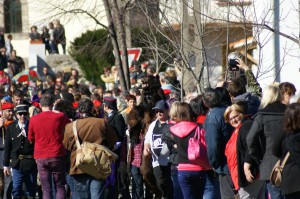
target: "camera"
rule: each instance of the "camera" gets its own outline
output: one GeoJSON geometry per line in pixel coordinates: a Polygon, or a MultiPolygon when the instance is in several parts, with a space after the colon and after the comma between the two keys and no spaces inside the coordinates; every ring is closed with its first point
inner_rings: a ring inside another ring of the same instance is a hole
{"type": "Polygon", "coordinates": [[[238,62],[236,60],[240,58],[240,54],[237,52],[233,52],[229,54],[228,57],[228,67],[229,71],[238,71],[239,69],[238,65],[237,67],[238,62]]]}

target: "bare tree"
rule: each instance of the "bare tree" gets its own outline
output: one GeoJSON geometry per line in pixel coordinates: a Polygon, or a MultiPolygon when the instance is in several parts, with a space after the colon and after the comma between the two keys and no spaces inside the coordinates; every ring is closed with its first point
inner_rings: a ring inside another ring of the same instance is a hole
{"type": "MultiPolygon", "coordinates": [[[[197,85],[198,92],[201,92],[205,86],[209,86],[225,76],[227,68],[227,61],[226,57],[229,52],[233,50],[238,50],[243,53],[248,64],[258,64],[257,77],[267,73],[272,70],[272,63],[268,67],[260,68],[262,55],[258,55],[258,61],[254,60],[253,56],[249,52],[254,49],[255,44],[259,48],[263,48],[270,39],[259,43],[253,38],[258,38],[260,32],[267,31],[271,33],[288,39],[300,45],[299,36],[292,35],[282,32],[268,21],[269,14],[275,7],[270,7],[266,9],[266,15],[259,20],[256,20],[256,9],[251,1],[225,0],[219,1],[197,0],[184,0],[180,1],[172,0],[159,0],[159,10],[161,18],[160,24],[155,24],[152,20],[151,16],[148,17],[148,22],[150,33],[144,32],[144,39],[150,45],[146,48],[153,50],[153,57],[159,65],[163,63],[170,65],[174,64],[172,60],[161,56],[161,52],[166,51],[157,45],[155,38],[151,37],[147,34],[157,33],[169,40],[175,51],[166,56],[173,57],[175,53],[181,60],[180,65],[182,73],[182,87],[193,84],[197,85]],[[236,47],[233,43],[239,41],[243,44],[242,47],[236,47]],[[180,29],[175,28],[176,23],[180,25],[180,29]],[[194,66],[191,60],[195,61],[194,66]]],[[[80,2],[82,6],[77,7],[68,5],[52,6],[62,15],[68,13],[72,15],[82,14],[87,16],[94,20],[99,25],[109,30],[110,35],[116,56],[116,65],[118,65],[122,88],[126,89],[130,88],[129,81],[129,75],[126,51],[127,46],[126,37],[129,34],[126,28],[131,25],[124,21],[127,12],[138,3],[133,1],[103,0],[108,26],[101,23],[99,19],[101,14],[92,6],[84,10],[83,1],[72,1],[73,4],[80,2]],[[124,51],[122,58],[118,55],[120,50],[124,51]]],[[[152,2],[155,0],[142,0],[138,2],[152,2]]],[[[147,14],[146,7],[143,11],[147,14]]],[[[300,8],[300,0],[298,2],[300,8]]],[[[55,3],[50,2],[51,5],[55,3]]],[[[280,66],[278,72],[280,72],[280,66]]]]}

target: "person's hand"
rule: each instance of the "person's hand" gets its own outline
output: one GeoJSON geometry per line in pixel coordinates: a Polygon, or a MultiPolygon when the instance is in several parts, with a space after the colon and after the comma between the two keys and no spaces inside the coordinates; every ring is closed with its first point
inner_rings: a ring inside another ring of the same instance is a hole
{"type": "Polygon", "coordinates": [[[8,167],[4,167],[3,171],[4,175],[5,176],[9,176],[10,174],[9,168],[8,167]]]}
{"type": "Polygon", "coordinates": [[[254,179],[254,176],[252,174],[250,169],[251,165],[248,163],[244,163],[244,171],[246,178],[249,183],[252,183],[254,179]]]}
{"type": "Polygon", "coordinates": [[[144,156],[148,156],[151,155],[151,149],[149,147],[145,147],[143,152],[144,154],[144,156]]]}
{"type": "Polygon", "coordinates": [[[237,65],[238,67],[244,69],[242,70],[246,70],[245,71],[250,69],[248,65],[246,65],[242,59],[236,59],[236,61],[238,64],[237,65]]]}
{"type": "Polygon", "coordinates": [[[217,87],[223,87],[226,81],[222,80],[218,82],[216,86],[217,87]]]}

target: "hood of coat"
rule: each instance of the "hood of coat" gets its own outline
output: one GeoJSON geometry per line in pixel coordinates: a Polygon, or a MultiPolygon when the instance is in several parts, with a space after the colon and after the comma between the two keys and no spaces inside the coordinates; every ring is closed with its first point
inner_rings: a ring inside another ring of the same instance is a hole
{"type": "Polygon", "coordinates": [[[248,92],[246,93],[245,93],[234,98],[233,102],[242,101],[246,102],[248,106],[248,109],[247,114],[255,115],[253,114],[257,113],[258,109],[260,105],[260,101],[258,97],[248,92]]]}
{"type": "Polygon", "coordinates": [[[182,121],[171,127],[170,126],[170,131],[175,135],[181,138],[184,138],[185,137],[195,130],[198,125],[197,123],[193,122],[186,121],[182,121]]]}
{"type": "Polygon", "coordinates": [[[276,102],[268,105],[264,108],[260,110],[259,109],[259,113],[264,114],[271,114],[275,113],[284,114],[284,113],[286,109],[286,105],[281,103],[282,102],[276,102]]]}

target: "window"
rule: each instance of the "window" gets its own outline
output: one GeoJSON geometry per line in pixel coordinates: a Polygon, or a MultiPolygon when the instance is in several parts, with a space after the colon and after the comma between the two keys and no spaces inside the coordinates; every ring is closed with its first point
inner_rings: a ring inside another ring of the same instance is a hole
{"type": "Polygon", "coordinates": [[[4,14],[5,28],[5,32],[10,33],[17,33],[22,32],[22,15],[21,4],[20,0],[5,0],[4,3],[4,14]]]}

